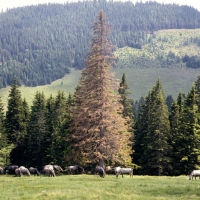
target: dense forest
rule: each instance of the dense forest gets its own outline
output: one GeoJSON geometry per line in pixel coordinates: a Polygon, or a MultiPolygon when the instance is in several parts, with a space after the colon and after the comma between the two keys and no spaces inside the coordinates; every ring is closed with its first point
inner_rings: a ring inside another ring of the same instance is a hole
{"type": "MultiPolygon", "coordinates": [[[[174,4],[161,4],[154,2],[148,2],[144,3],[140,2],[134,4],[130,2],[119,2],[100,0],[102,1],[88,1],[72,3],[58,4],[47,4],[35,6],[30,6],[8,10],[0,14],[0,88],[5,87],[12,84],[14,76],[16,77],[19,85],[35,86],[48,84],[60,78],[69,73],[71,68],[83,69],[85,65],[84,61],[89,51],[89,42],[91,38],[91,33],[90,29],[95,18],[95,14],[101,9],[105,11],[107,18],[113,29],[109,39],[110,39],[117,49],[126,46],[140,48],[150,40],[147,34],[151,34],[155,31],[163,29],[192,29],[200,27],[200,14],[196,9],[186,6],[181,6],[174,4]]],[[[191,58],[186,66],[191,67],[191,62],[195,64],[195,69],[199,64],[198,58],[191,58]]]]}
{"type": "MultiPolygon", "coordinates": [[[[132,121],[131,126],[134,131],[133,135],[132,152],[131,157],[133,161],[120,166],[134,166],[134,174],[163,175],[176,175],[187,174],[194,169],[199,169],[200,165],[200,130],[199,121],[200,105],[199,101],[200,97],[200,78],[199,76],[187,95],[183,95],[181,91],[175,100],[170,95],[165,99],[162,83],[159,78],[146,97],[142,97],[139,101],[133,102],[128,98],[129,90],[125,74],[123,74],[119,89],[119,93],[122,99],[121,103],[124,109],[122,114],[125,118],[129,117],[132,121]]],[[[9,163],[21,165],[38,167],[39,169],[44,165],[50,163],[58,164],[64,167],[74,164],[84,164],[84,168],[90,167],[83,156],[78,155],[75,159],[71,157],[75,152],[73,146],[74,143],[70,139],[73,134],[73,122],[75,105],[80,104],[76,95],[68,94],[68,96],[59,90],[55,97],[50,96],[46,97],[43,93],[37,92],[30,108],[25,99],[22,98],[16,78],[10,90],[8,101],[8,109],[5,116],[3,106],[0,99],[0,166],[4,166],[9,163]]],[[[106,162],[106,164],[115,164],[106,162]]],[[[83,121],[84,117],[79,120],[83,121]]],[[[127,154],[123,156],[131,156],[127,154]]],[[[85,115],[82,112],[81,116],[85,115]]]]}

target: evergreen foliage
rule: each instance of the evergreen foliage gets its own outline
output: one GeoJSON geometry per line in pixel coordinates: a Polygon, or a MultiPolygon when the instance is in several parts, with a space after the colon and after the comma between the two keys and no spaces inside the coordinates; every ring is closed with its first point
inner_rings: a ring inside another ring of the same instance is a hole
{"type": "Polygon", "coordinates": [[[136,140],[135,151],[136,152],[135,159],[136,164],[141,165],[140,173],[143,173],[153,175],[157,175],[166,174],[171,166],[170,165],[170,159],[169,154],[171,150],[169,143],[169,131],[170,129],[168,115],[169,115],[163,92],[162,85],[159,78],[156,84],[145,100],[145,103],[142,110],[141,110],[135,127],[136,131],[136,135],[135,140],[136,140]]]}
{"type": "Polygon", "coordinates": [[[123,109],[123,117],[127,117],[127,116],[131,119],[133,120],[133,110],[132,105],[133,103],[130,98],[129,100],[129,95],[130,93],[128,84],[126,78],[125,73],[123,73],[121,83],[120,81],[120,86],[118,91],[121,97],[121,101],[120,101],[124,108],[123,109]]]}
{"type": "Polygon", "coordinates": [[[181,120],[180,131],[181,136],[182,136],[179,141],[179,145],[181,158],[182,168],[183,172],[186,173],[192,169],[195,168],[199,168],[200,164],[200,159],[199,161],[200,153],[200,145],[199,147],[200,141],[200,135],[199,118],[198,107],[196,103],[196,97],[197,99],[196,90],[194,86],[192,86],[191,91],[187,94],[183,109],[181,120]]]}
{"type": "Polygon", "coordinates": [[[14,147],[14,145],[13,144],[9,145],[7,137],[5,130],[5,119],[3,105],[1,100],[1,96],[0,99],[0,166],[4,166],[10,163],[10,154],[14,147]]]}
{"type": "Polygon", "coordinates": [[[12,150],[11,155],[11,162],[20,165],[24,163],[24,159],[25,143],[25,139],[27,132],[27,119],[28,121],[26,114],[27,107],[24,107],[24,104],[22,100],[20,90],[19,92],[19,87],[17,84],[17,80],[15,77],[12,87],[11,87],[8,99],[8,109],[6,113],[6,120],[5,122],[6,132],[9,142],[10,143],[14,144],[15,148],[12,150]]]}
{"type": "Polygon", "coordinates": [[[31,166],[36,166],[41,168],[42,166],[46,164],[48,160],[48,156],[46,156],[46,150],[50,147],[47,145],[51,142],[50,141],[51,138],[47,138],[46,115],[46,102],[44,93],[41,93],[37,92],[33,101],[33,103],[31,107],[30,120],[28,126],[28,134],[26,140],[27,142],[26,147],[27,145],[26,152],[26,165],[31,166]]]}
{"type": "MultiPolygon", "coordinates": [[[[70,68],[84,69],[84,60],[89,51],[89,46],[88,42],[91,38],[90,28],[96,14],[100,9],[104,9],[107,14],[108,20],[113,25],[113,30],[109,37],[113,44],[119,48],[127,46],[141,49],[140,48],[150,40],[147,34],[153,34],[155,30],[168,29],[191,29],[200,27],[200,13],[192,7],[184,6],[179,6],[175,4],[167,4],[165,5],[154,2],[139,3],[107,1],[87,1],[72,3],[67,2],[63,5],[59,4],[47,4],[35,6],[29,6],[7,10],[6,12],[0,14],[0,88],[12,85],[13,77],[17,77],[19,85],[35,86],[40,85],[45,85],[64,76],[65,74],[70,72],[70,68]]],[[[199,44],[199,38],[192,38],[190,42],[199,44]]],[[[169,63],[173,54],[173,53],[169,55],[169,63]]]]}

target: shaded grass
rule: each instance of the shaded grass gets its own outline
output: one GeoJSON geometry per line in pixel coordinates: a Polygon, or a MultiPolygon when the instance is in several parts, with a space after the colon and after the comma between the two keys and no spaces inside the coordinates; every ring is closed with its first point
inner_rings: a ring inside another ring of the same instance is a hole
{"type": "Polygon", "coordinates": [[[134,176],[132,179],[128,176],[116,178],[114,175],[107,176],[103,179],[98,176],[88,175],[68,175],[58,176],[54,178],[50,177],[20,177],[4,176],[0,176],[0,184],[1,192],[0,199],[44,199],[69,199],[84,200],[88,199],[111,200],[119,199],[150,200],[173,200],[200,199],[200,180],[192,181],[188,181],[186,176],[174,177],[162,177],[140,176],[134,176]]]}

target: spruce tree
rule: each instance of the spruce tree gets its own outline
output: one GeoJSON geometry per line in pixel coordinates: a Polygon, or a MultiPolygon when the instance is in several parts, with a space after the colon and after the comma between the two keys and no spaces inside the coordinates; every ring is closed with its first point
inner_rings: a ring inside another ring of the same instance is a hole
{"type": "Polygon", "coordinates": [[[127,130],[126,120],[122,117],[123,107],[119,102],[121,97],[115,92],[115,83],[114,78],[110,70],[113,64],[114,56],[112,52],[112,46],[108,41],[107,37],[110,32],[110,28],[105,19],[105,13],[101,10],[98,15],[98,19],[94,24],[92,28],[93,32],[93,38],[91,44],[91,52],[86,61],[86,66],[82,72],[79,86],[81,87],[75,92],[75,108],[73,114],[73,132],[72,136],[73,142],[73,154],[72,154],[74,161],[84,164],[88,163],[92,164],[99,162],[99,160],[106,160],[107,162],[118,163],[126,165],[131,163],[131,135],[127,130]]]}
{"type": "MultiPolygon", "coordinates": [[[[127,116],[131,119],[133,120],[133,107],[132,103],[133,105],[131,98],[130,100],[128,96],[130,93],[129,88],[126,78],[125,73],[123,73],[122,78],[120,84],[119,90],[118,90],[121,97],[121,103],[123,106],[123,117],[127,117],[127,116]]],[[[132,122],[133,124],[133,121],[132,122]]]]}
{"type": "Polygon", "coordinates": [[[35,166],[40,168],[47,163],[48,159],[48,157],[46,154],[47,144],[49,140],[46,136],[47,132],[46,127],[46,102],[44,93],[37,92],[33,101],[33,103],[31,107],[30,119],[28,127],[27,147],[26,154],[26,165],[29,166],[35,166]]]}
{"type": "Polygon", "coordinates": [[[0,166],[2,166],[2,167],[10,163],[10,153],[14,147],[14,145],[13,144],[9,144],[8,141],[5,131],[5,122],[4,107],[0,96],[0,166]]]}
{"type": "MultiPolygon", "coordinates": [[[[168,174],[167,173],[170,167],[170,159],[169,154],[171,150],[169,143],[169,133],[170,129],[168,116],[169,117],[168,109],[166,103],[160,79],[158,79],[157,83],[149,94],[147,98],[143,109],[142,118],[143,123],[142,127],[137,124],[142,132],[140,135],[137,131],[136,139],[141,141],[139,145],[143,149],[139,150],[141,157],[139,160],[139,164],[141,168],[142,173],[154,175],[168,174]]],[[[138,146],[137,149],[138,152],[138,146]]],[[[137,143],[138,145],[138,140],[137,143]]]]}
{"type": "Polygon", "coordinates": [[[179,146],[179,151],[181,156],[180,161],[180,162],[182,166],[182,173],[186,174],[193,169],[198,169],[200,166],[200,136],[200,126],[198,122],[199,122],[199,115],[197,103],[197,98],[195,86],[192,86],[192,87],[189,93],[187,94],[183,109],[182,115],[181,118],[180,133],[179,146]]]}
{"type": "Polygon", "coordinates": [[[49,155],[50,162],[55,163],[61,166],[64,162],[66,153],[65,154],[66,148],[66,134],[64,130],[63,132],[63,127],[65,123],[66,113],[67,101],[65,96],[63,92],[59,91],[56,97],[55,98],[51,97],[47,100],[47,106],[46,104],[47,110],[47,128],[48,132],[47,132],[49,140],[49,146],[46,150],[48,155],[49,155]]]}
{"type": "Polygon", "coordinates": [[[4,109],[3,104],[0,96],[0,149],[6,146],[7,146],[8,143],[7,138],[5,132],[5,120],[4,109]]]}
{"type": "Polygon", "coordinates": [[[20,165],[24,164],[24,159],[25,143],[25,139],[27,132],[26,128],[27,128],[26,120],[27,120],[25,115],[22,98],[21,97],[21,93],[17,84],[17,80],[15,78],[9,94],[8,103],[8,108],[6,114],[6,131],[8,138],[9,142],[15,145],[15,148],[12,150],[10,159],[12,164],[16,164],[20,165]]]}

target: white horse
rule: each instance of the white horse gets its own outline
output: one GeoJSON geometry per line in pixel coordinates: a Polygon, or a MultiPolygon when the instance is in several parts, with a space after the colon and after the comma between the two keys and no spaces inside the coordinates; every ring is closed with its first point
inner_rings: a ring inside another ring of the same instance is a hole
{"type": "Polygon", "coordinates": [[[124,176],[122,175],[126,174],[129,174],[131,178],[132,176],[133,178],[133,169],[131,168],[127,168],[115,167],[115,173],[117,178],[119,174],[120,175],[121,174],[123,178],[124,176]]]}
{"type": "Polygon", "coordinates": [[[189,176],[189,180],[193,180],[193,177],[195,177],[195,181],[197,176],[198,176],[200,180],[200,170],[193,170],[189,176]]]}
{"type": "Polygon", "coordinates": [[[46,175],[55,177],[56,176],[55,173],[53,165],[45,165],[42,171],[46,174],[46,175]]]}
{"type": "Polygon", "coordinates": [[[28,176],[32,176],[31,175],[28,169],[23,166],[21,166],[15,170],[16,175],[23,176],[23,174],[27,174],[28,176]]]}

